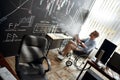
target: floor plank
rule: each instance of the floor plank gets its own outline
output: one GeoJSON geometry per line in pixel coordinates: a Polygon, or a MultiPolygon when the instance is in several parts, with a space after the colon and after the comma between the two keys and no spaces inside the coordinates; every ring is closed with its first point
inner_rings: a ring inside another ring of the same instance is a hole
{"type": "MultiPolygon", "coordinates": [[[[76,80],[77,75],[78,77],[79,72],[74,66],[66,67],[65,62],[67,59],[67,58],[62,61],[59,61],[57,58],[57,54],[58,56],[57,50],[50,50],[48,54],[48,58],[50,59],[51,63],[51,71],[50,71],[46,74],[49,80],[76,80]]],[[[15,57],[13,56],[10,57],[7,57],[5,58],[6,60],[15,72],[15,57]]]]}

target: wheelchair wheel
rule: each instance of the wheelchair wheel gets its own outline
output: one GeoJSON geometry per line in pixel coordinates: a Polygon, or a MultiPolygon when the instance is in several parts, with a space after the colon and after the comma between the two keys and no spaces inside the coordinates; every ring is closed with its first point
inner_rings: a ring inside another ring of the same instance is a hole
{"type": "Polygon", "coordinates": [[[74,64],[77,69],[80,70],[82,69],[84,65],[83,64],[84,61],[80,59],[75,59],[74,64]]]}
{"type": "Polygon", "coordinates": [[[72,65],[72,61],[68,60],[67,62],[66,60],[66,66],[71,66],[72,65]]]}
{"type": "MultiPolygon", "coordinates": [[[[81,69],[83,68],[85,64],[85,60],[80,59],[76,59],[74,62],[75,67],[79,70],[83,70],[81,69]]],[[[89,69],[89,68],[89,66],[84,69],[85,70],[89,69]]]]}

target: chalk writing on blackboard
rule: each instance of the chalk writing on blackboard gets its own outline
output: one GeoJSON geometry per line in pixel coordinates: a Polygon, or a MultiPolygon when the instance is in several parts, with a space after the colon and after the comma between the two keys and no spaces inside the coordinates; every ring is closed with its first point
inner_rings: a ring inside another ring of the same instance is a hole
{"type": "Polygon", "coordinates": [[[20,25],[17,23],[9,23],[8,26],[8,28],[4,30],[7,31],[15,31],[13,32],[20,31],[26,31],[26,29],[22,29],[16,28],[20,25]]]}
{"type": "Polygon", "coordinates": [[[8,33],[7,34],[5,42],[15,42],[13,41],[17,42],[15,41],[21,41],[21,39],[18,39],[18,38],[17,34],[13,33],[14,34],[8,33]]]}
{"type": "Polygon", "coordinates": [[[47,33],[51,32],[52,26],[51,24],[46,24],[36,23],[34,28],[33,29],[33,33],[47,33]]]}
{"type": "Polygon", "coordinates": [[[9,23],[8,26],[8,28],[4,30],[7,31],[16,31],[16,27],[20,25],[17,23],[9,23]]]}
{"type": "Polygon", "coordinates": [[[8,24],[8,28],[7,29],[5,29],[5,31],[26,31],[26,29],[25,28],[27,28],[27,27],[32,27],[33,21],[34,20],[35,16],[24,17],[19,19],[20,19],[18,23],[13,23],[12,22],[8,24]],[[21,29],[20,27],[25,27],[24,29],[21,29]],[[18,28],[19,27],[19,28],[18,28]]]}
{"type": "Polygon", "coordinates": [[[28,16],[30,17],[26,17],[20,18],[19,25],[21,25],[21,27],[32,27],[32,26],[35,16],[28,16]]]}

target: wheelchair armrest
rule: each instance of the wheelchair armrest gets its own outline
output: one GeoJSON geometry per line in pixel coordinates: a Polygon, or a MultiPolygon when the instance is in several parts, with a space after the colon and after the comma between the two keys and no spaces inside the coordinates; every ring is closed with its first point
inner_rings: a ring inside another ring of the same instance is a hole
{"type": "Polygon", "coordinates": [[[90,55],[88,54],[84,54],[80,55],[80,57],[88,57],[90,55]]]}

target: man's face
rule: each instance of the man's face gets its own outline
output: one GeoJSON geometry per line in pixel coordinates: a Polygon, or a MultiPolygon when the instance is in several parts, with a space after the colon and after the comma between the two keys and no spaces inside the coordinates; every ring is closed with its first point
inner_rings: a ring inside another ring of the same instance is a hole
{"type": "Polygon", "coordinates": [[[94,32],[93,31],[90,35],[91,39],[95,39],[96,37],[94,32]]]}

